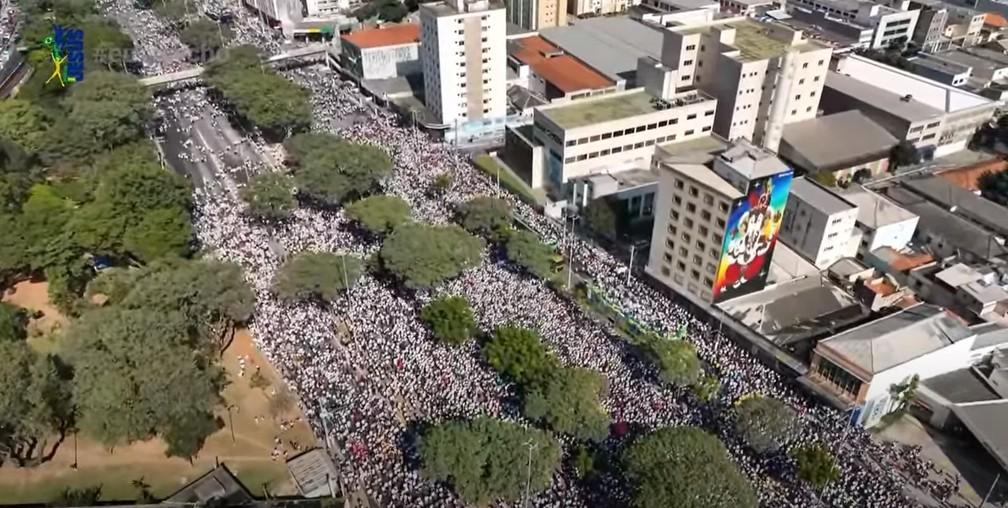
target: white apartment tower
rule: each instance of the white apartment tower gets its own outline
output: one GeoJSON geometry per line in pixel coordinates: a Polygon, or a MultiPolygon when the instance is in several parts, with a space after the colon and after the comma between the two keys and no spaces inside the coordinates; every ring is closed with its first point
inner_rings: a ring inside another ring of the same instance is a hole
{"type": "Polygon", "coordinates": [[[506,17],[504,5],[483,0],[455,0],[451,2],[439,2],[420,5],[421,41],[420,57],[423,71],[426,102],[428,108],[442,124],[453,124],[457,127],[466,123],[506,117],[506,17]]]}
{"type": "Polygon", "coordinates": [[[804,38],[803,33],[780,25],[759,23],[747,18],[728,18],[706,24],[672,27],[665,31],[662,52],[662,64],[678,72],[676,91],[699,88],[717,99],[718,105],[713,131],[728,140],[745,139],[776,152],[786,124],[816,117],[820,97],[829,67],[832,49],[804,38]]]}
{"type": "Polygon", "coordinates": [[[507,0],[507,21],[527,30],[537,31],[541,29],[559,26],[565,26],[567,22],[567,0],[507,0]]]}

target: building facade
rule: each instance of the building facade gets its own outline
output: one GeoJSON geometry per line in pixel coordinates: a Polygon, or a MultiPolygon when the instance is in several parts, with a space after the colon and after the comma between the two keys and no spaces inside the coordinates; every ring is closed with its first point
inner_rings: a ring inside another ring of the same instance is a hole
{"type": "Polygon", "coordinates": [[[870,47],[876,49],[889,47],[893,44],[901,41],[904,45],[912,39],[918,20],[920,10],[902,10],[864,0],[793,0],[789,5],[806,8],[827,13],[832,17],[836,17],[856,24],[873,28],[874,34],[870,47]]]}
{"type": "Polygon", "coordinates": [[[415,24],[402,24],[362,30],[341,36],[341,67],[359,80],[385,79],[419,73],[421,69],[419,57],[419,47],[420,27],[415,24]]]}
{"type": "Polygon", "coordinates": [[[793,181],[780,230],[780,240],[804,257],[823,270],[842,258],[856,256],[860,234],[855,235],[858,212],[857,207],[833,194],[815,183],[804,178],[798,178],[793,181]]]}
{"type": "Polygon", "coordinates": [[[536,31],[540,29],[567,25],[567,0],[507,0],[506,6],[507,16],[507,21],[527,30],[536,31]]]}
{"type": "Polygon", "coordinates": [[[758,145],[777,151],[785,124],[815,117],[832,52],[829,48],[807,40],[801,33],[780,25],[762,24],[746,18],[732,18],[703,25],[672,27],[664,33],[661,63],[676,72],[675,90],[701,89],[716,98],[719,104],[713,131],[727,140],[748,139],[758,145]]]}
{"type": "Polygon", "coordinates": [[[568,13],[576,16],[591,15],[605,15],[625,12],[630,4],[625,0],[568,0],[567,6],[568,8],[568,13]]]}
{"type": "Polygon", "coordinates": [[[456,125],[490,121],[506,117],[506,70],[507,66],[505,9],[502,5],[483,0],[473,1],[457,0],[452,3],[420,4],[421,42],[420,57],[423,72],[426,106],[443,125],[456,125]]]}
{"type": "Polygon", "coordinates": [[[760,290],[765,286],[772,256],[787,200],[792,177],[792,170],[770,153],[742,140],[712,160],[710,167],[703,165],[658,162],[660,177],[654,213],[655,217],[648,263],[645,269],[652,277],[676,291],[708,303],[715,303],[760,290]]]}
{"type": "Polygon", "coordinates": [[[881,248],[886,247],[899,251],[907,247],[913,238],[919,220],[918,216],[904,209],[885,197],[858,185],[851,185],[842,195],[845,200],[857,206],[858,210],[857,226],[862,232],[860,245],[858,251],[858,257],[862,258],[867,254],[881,248]]]}
{"type": "Polygon", "coordinates": [[[948,21],[948,8],[939,1],[923,0],[919,2],[912,1],[909,8],[918,10],[919,14],[917,23],[911,38],[912,42],[924,52],[931,53],[942,51],[948,48],[950,42],[944,36],[945,28],[948,21]]]}

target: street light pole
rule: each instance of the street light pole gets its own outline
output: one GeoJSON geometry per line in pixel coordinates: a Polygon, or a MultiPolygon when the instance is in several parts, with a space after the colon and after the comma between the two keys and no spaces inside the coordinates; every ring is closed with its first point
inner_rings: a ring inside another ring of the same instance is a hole
{"type": "Polygon", "coordinates": [[[630,259],[626,279],[626,285],[629,285],[633,268],[634,259],[636,247],[636,243],[631,243],[631,248],[630,259]]]}
{"type": "Polygon", "coordinates": [[[529,498],[530,491],[531,475],[531,468],[532,452],[538,446],[530,439],[526,443],[528,450],[527,475],[527,479],[522,507],[524,508],[527,507],[529,498]]]}
{"type": "Polygon", "coordinates": [[[233,444],[237,442],[236,441],[233,424],[232,416],[231,411],[235,406],[234,404],[228,404],[226,408],[228,416],[228,424],[233,444]]]}

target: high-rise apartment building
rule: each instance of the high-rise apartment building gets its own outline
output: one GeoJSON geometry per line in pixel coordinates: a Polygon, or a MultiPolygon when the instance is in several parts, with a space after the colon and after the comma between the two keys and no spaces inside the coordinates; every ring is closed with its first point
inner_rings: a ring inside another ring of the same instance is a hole
{"type": "Polygon", "coordinates": [[[761,290],[765,285],[789,193],[793,171],[771,153],[742,139],[706,165],[658,162],[659,180],[649,260],[645,270],[659,281],[680,293],[708,303],[714,303],[761,290]]]}
{"type": "Polygon", "coordinates": [[[421,59],[423,71],[426,105],[441,123],[458,126],[506,116],[506,19],[504,5],[483,0],[456,0],[452,2],[420,4],[421,39],[421,59]]]}
{"type": "Polygon", "coordinates": [[[832,52],[830,48],[806,39],[800,31],[795,31],[781,25],[759,23],[747,18],[730,18],[706,24],[670,28],[665,32],[662,51],[662,64],[677,71],[676,90],[700,89],[717,99],[718,105],[713,131],[728,140],[748,139],[756,144],[776,151],[786,124],[815,117],[832,52]]]}
{"type": "Polygon", "coordinates": [[[568,0],[507,0],[507,21],[525,29],[536,31],[540,29],[567,25],[568,0]]]}
{"type": "Polygon", "coordinates": [[[918,21],[910,40],[925,52],[932,53],[938,52],[948,48],[950,42],[944,35],[949,16],[948,6],[938,0],[911,0],[909,9],[919,11],[918,21]]]}

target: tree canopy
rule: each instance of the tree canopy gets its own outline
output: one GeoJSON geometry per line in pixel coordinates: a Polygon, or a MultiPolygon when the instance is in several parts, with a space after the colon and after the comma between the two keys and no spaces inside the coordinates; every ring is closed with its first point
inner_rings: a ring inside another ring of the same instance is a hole
{"type": "Polygon", "coordinates": [[[423,433],[418,446],[424,473],[429,478],[450,484],[457,494],[468,503],[485,505],[496,499],[511,502],[521,499],[527,483],[532,494],[536,494],[550,485],[553,473],[560,466],[561,448],[557,440],[545,432],[535,429],[524,429],[516,424],[481,417],[470,421],[447,422],[430,428],[423,433]],[[527,468],[531,446],[531,467],[527,468]]]}
{"type": "Polygon", "coordinates": [[[189,23],[179,34],[179,40],[188,46],[193,56],[199,60],[204,60],[213,56],[222,48],[222,33],[218,24],[208,19],[199,19],[189,23]]]}
{"type": "Polygon", "coordinates": [[[752,487],[732,462],[723,444],[714,436],[696,427],[670,427],[659,429],[637,440],[623,453],[624,474],[634,489],[632,506],[639,508],[665,508],[673,506],[680,508],[755,508],[758,503],[752,487]]]}
{"type": "Polygon", "coordinates": [[[57,137],[62,142],[47,144],[42,152],[50,160],[80,157],[111,149],[141,137],[145,126],[153,116],[150,92],[138,82],[135,77],[120,73],[99,71],[89,73],[86,80],[73,86],[65,101],[67,112],[64,120],[55,124],[48,134],[50,138],[57,137]]]}
{"type": "Polygon", "coordinates": [[[619,205],[620,201],[609,199],[605,197],[595,199],[589,202],[584,212],[585,221],[594,233],[602,237],[611,239],[615,239],[618,235],[625,227],[625,214],[619,205]]]}
{"type": "Polygon", "coordinates": [[[1004,206],[1008,206],[1008,170],[997,172],[985,172],[979,179],[978,183],[983,197],[1004,206]]]}
{"type": "Polygon", "coordinates": [[[24,340],[27,336],[28,313],[24,309],[4,302],[0,302],[0,343],[5,342],[20,341],[24,340]]]}
{"type": "Polygon", "coordinates": [[[477,196],[459,206],[458,214],[462,227],[471,233],[493,239],[499,237],[501,233],[511,227],[512,217],[512,211],[510,205],[503,199],[484,196],[477,196]]]}
{"type": "Polygon", "coordinates": [[[206,74],[207,80],[235,109],[240,116],[263,131],[269,138],[278,139],[289,133],[302,132],[310,127],[312,115],[309,91],[277,74],[271,69],[262,67],[257,50],[250,46],[239,46],[220,53],[207,67],[206,74]]]}
{"type": "Polygon", "coordinates": [[[916,147],[911,143],[904,139],[892,148],[890,155],[890,164],[894,169],[905,166],[916,164],[921,161],[921,155],[916,147]]]}
{"type": "Polygon", "coordinates": [[[760,453],[776,450],[783,443],[795,422],[794,411],[780,400],[774,398],[757,395],[753,395],[741,399],[735,404],[736,420],[736,430],[746,443],[755,450],[760,453]]]}
{"type": "Polygon", "coordinates": [[[605,382],[603,376],[595,371],[579,368],[565,368],[558,371],[543,385],[532,388],[526,395],[523,402],[523,412],[526,417],[534,421],[540,421],[554,431],[570,435],[577,439],[600,441],[608,436],[609,418],[598,400],[603,391],[605,382]]]}
{"type": "Polygon", "coordinates": [[[379,187],[380,180],[391,172],[392,164],[388,155],[378,147],[350,142],[329,134],[309,133],[294,136],[283,142],[290,161],[296,166],[294,174],[300,194],[314,203],[326,206],[335,206],[347,200],[369,195],[379,187]]]}
{"type": "Polygon", "coordinates": [[[456,225],[440,226],[413,224],[401,225],[386,239],[379,252],[382,267],[412,289],[429,288],[445,280],[456,276],[464,270],[476,265],[484,245],[482,240],[467,233],[456,225]]]}
{"type": "Polygon", "coordinates": [[[834,455],[824,444],[819,442],[794,448],[790,453],[796,464],[796,473],[799,478],[817,489],[821,489],[838,479],[840,474],[834,455]]]}
{"type": "Polygon", "coordinates": [[[545,386],[559,367],[557,360],[544,347],[538,334],[530,329],[513,326],[504,326],[497,329],[484,349],[486,360],[497,372],[528,389],[545,386]]]}
{"type": "Polygon", "coordinates": [[[241,190],[241,196],[247,205],[247,212],[252,216],[262,220],[283,220],[289,218],[293,213],[297,206],[293,191],[294,180],[289,176],[277,173],[267,173],[257,177],[241,190]]]}
{"type": "Polygon", "coordinates": [[[398,197],[389,195],[379,195],[368,197],[357,201],[346,207],[346,215],[351,219],[357,222],[367,231],[375,235],[383,235],[389,233],[396,227],[408,221],[410,216],[410,206],[406,201],[398,197]]]}
{"type": "Polygon", "coordinates": [[[458,345],[469,339],[477,330],[477,325],[468,301],[464,298],[456,296],[442,296],[432,301],[422,308],[420,315],[421,319],[431,330],[435,338],[445,343],[458,345]]]}
{"type": "Polygon", "coordinates": [[[511,233],[505,243],[505,247],[507,258],[530,273],[542,279],[547,279],[552,275],[553,261],[556,251],[551,247],[543,243],[536,234],[523,230],[516,230],[511,233]]]}
{"type": "Polygon", "coordinates": [[[649,361],[658,369],[660,378],[665,382],[677,386],[688,386],[696,384],[701,378],[703,371],[694,347],[684,340],[671,340],[652,335],[648,335],[638,344],[645,358],[649,361]]]}
{"type": "Polygon", "coordinates": [[[341,255],[325,252],[302,252],[289,259],[278,269],[273,281],[274,291],[283,299],[292,301],[301,300],[319,300],[329,302],[337,299],[343,291],[352,286],[364,271],[360,258],[348,255],[341,255]]]}
{"type": "Polygon", "coordinates": [[[22,149],[30,153],[34,153],[44,146],[48,123],[43,111],[29,101],[13,98],[0,101],[0,136],[14,142],[22,149]]]}
{"type": "Polygon", "coordinates": [[[70,417],[71,407],[69,395],[59,377],[53,358],[37,354],[23,341],[0,341],[0,398],[0,463],[12,458],[19,466],[31,465],[40,461],[43,454],[49,451],[44,448],[48,438],[65,429],[70,417]]]}

